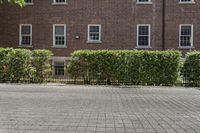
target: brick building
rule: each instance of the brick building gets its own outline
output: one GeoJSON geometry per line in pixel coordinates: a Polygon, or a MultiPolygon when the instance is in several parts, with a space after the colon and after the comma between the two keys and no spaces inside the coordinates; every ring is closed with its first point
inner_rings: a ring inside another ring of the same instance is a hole
{"type": "Polygon", "coordinates": [[[62,75],[63,66],[70,55],[74,50],[83,49],[152,49],[157,50],[176,49],[186,51],[195,49],[200,50],[200,1],[198,0],[26,0],[26,6],[23,8],[11,5],[0,5],[0,47],[7,47],[35,49],[49,49],[54,53],[53,62],[55,66],[54,73],[56,75],[62,75]]]}

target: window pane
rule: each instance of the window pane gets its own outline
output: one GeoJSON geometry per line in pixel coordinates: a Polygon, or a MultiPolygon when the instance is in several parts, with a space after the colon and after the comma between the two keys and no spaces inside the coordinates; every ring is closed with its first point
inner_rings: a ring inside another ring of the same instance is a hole
{"type": "Polygon", "coordinates": [[[148,35],[149,27],[147,26],[140,26],[139,29],[139,35],[148,35]]]}
{"type": "Polygon", "coordinates": [[[182,26],[181,31],[181,35],[191,35],[191,26],[182,26]]]}
{"type": "Polygon", "coordinates": [[[22,36],[21,45],[30,45],[31,43],[31,37],[29,36],[22,36]]]}
{"type": "Polygon", "coordinates": [[[64,26],[55,26],[55,34],[58,35],[64,35],[64,26]]]}
{"type": "Polygon", "coordinates": [[[150,2],[150,0],[139,0],[139,2],[150,2]]]}
{"type": "Polygon", "coordinates": [[[64,45],[65,44],[65,40],[64,36],[56,36],[55,39],[55,44],[58,45],[64,45]]]}
{"type": "Polygon", "coordinates": [[[32,3],[32,0],[24,0],[26,4],[27,3],[32,3]]]}
{"type": "Polygon", "coordinates": [[[21,34],[31,34],[31,27],[29,26],[22,26],[21,29],[21,34]]]}
{"type": "Polygon", "coordinates": [[[54,69],[55,67],[55,75],[58,76],[64,76],[64,63],[62,62],[55,62],[54,69]]]}
{"type": "Polygon", "coordinates": [[[99,26],[90,26],[90,32],[99,32],[99,26]]]}
{"type": "Polygon", "coordinates": [[[192,2],[192,0],[181,0],[181,2],[192,2]]]}
{"type": "Polygon", "coordinates": [[[149,40],[148,36],[139,36],[139,44],[137,45],[142,46],[148,46],[149,42],[149,40]]]}
{"type": "Polygon", "coordinates": [[[66,2],[66,0],[56,0],[56,3],[62,3],[66,2]]]}
{"type": "Polygon", "coordinates": [[[181,46],[191,46],[191,37],[189,36],[181,36],[181,46]]]}
{"type": "Polygon", "coordinates": [[[99,33],[90,33],[90,40],[99,40],[100,38],[99,37],[99,33]]]}

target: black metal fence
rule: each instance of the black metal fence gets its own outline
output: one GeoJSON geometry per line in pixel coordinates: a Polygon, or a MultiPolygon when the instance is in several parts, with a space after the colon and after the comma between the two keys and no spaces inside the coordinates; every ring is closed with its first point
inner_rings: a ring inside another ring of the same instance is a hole
{"type": "MultiPolygon", "coordinates": [[[[100,85],[144,85],[144,86],[149,84],[136,84],[124,81],[122,82],[118,81],[102,80],[97,80],[99,81],[91,79],[89,80],[81,78],[75,79],[74,79],[68,75],[67,74],[64,76],[54,76],[50,78],[45,80],[45,82],[63,83],[66,84],[83,84],[100,85]]],[[[185,70],[182,70],[179,75],[177,82],[174,84],[178,86],[191,87],[200,87],[200,78],[199,80],[195,80],[195,83],[194,80],[191,80],[192,78],[190,74],[185,70]]],[[[153,85],[155,84],[150,84],[153,85]]]]}
{"type": "MultiPolygon", "coordinates": [[[[141,85],[146,86],[149,84],[136,84],[128,82],[124,82],[112,81],[103,80],[99,81],[95,80],[91,80],[87,81],[89,80],[79,79],[73,79],[69,77],[61,77],[63,78],[57,77],[51,77],[53,78],[49,78],[44,81],[46,83],[56,83],[71,84],[84,85],[82,84],[97,85],[141,85]]],[[[190,81],[187,77],[188,76],[184,77],[186,76],[180,76],[175,84],[176,86],[193,87],[200,87],[200,80],[197,82],[190,81]]],[[[0,83],[34,83],[29,80],[21,80],[19,81],[0,81],[0,83]]],[[[154,84],[150,84],[153,86],[154,86],[154,84]]],[[[163,86],[165,86],[164,84],[163,86]]]]}
{"type": "Polygon", "coordinates": [[[197,76],[193,77],[189,72],[190,71],[184,70],[183,69],[180,75],[181,78],[179,79],[182,79],[182,86],[189,87],[200,87],[200,78],[195,77],[197,76]]]}
{"type": "MultiPolygon", "coordinates": [[[[145,86],[149,84],[136,84],[124,81],[122,82],[119,81],[101,80],[96,81],[98,80],[89,79],[91,80],[80,78],[75,79],[71,77],[67,74],[66,75],[66,72],[64,76],[51,76],[51,78],[45,79],[44,83],[55,83],[72,84],[76,84],[80,85],[82,84],[99,85],[143,85],[145,86]]],[[[200,78],[194,80],[192,76],[186,70],[182,70],[179,75],[177,82],[174,84],[178,86],[191,87],[200,87],[200,78]]],[[[29,80],[24,79],[17,81],[0,81],[0,83],[33,83],[29,80]]],[[[153,85],[155,84],[150,84],[153,85]]]]}

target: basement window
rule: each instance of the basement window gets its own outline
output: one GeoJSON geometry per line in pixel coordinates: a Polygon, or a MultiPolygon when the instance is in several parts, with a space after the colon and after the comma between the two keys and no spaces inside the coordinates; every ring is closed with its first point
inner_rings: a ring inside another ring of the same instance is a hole
{"type": "Polygon", "coordinates": [[[27,5],[33,5],[33,0],[24,0],[26,6],[27,5]]]}
{"type": "Polygon", "coordinates": [[[152,0],[137,0],[137,4],[152,4],[152,0]]]}
{"type": "Polygon", "coordinates": [[[193,0],[179,0],[179,3],[182,4],[194,4],[196,2],[193,0]]]}
{"type": "Polygon", "coordinates": [[[63,5],[67,4],[67,0],[53,0],[53,4],[56,5],[63,5]]]}
{"type": "Polygon", "coordinates": [[[65,74],[65,69],[64,66],[65,68],[65,63],[63,62],[54,62],[54,75],[57,76],[64,76],[65,74]]]}

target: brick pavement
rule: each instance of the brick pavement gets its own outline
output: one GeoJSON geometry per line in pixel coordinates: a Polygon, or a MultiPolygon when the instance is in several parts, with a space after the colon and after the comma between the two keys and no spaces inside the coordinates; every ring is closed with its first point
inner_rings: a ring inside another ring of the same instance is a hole
{"type": "Polygon", "coordinates": [[[156,87],[115,87],[93,86],[79,86],[69,85],[65,86],[57,85],[18,85],[0,84],[0,133],[200,133],[200,90],[196,89],[188,88],[156,87]]]}

